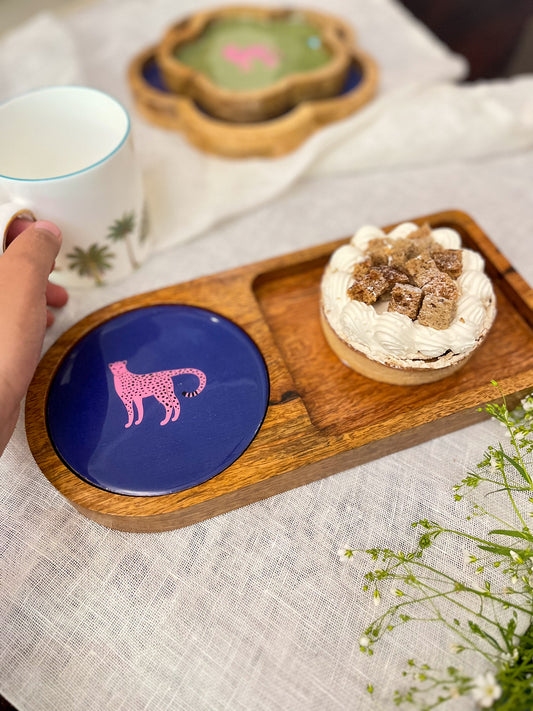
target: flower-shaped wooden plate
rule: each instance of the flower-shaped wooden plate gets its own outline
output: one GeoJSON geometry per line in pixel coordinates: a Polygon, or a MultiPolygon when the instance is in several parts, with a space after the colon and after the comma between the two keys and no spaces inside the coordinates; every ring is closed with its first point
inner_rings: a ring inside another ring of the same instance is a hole
{"type": "Polygon", "coordinates": [[[156,52],[157,60],[166,84],[172,92],[190,97],[214,117],[231,122],[245,122],[263,121],[279,116],[303,101],[335,96],[342,90],[350,64],[349,50],[353,44],[353,35],[349,27],[338,19],[325,14],[307,10],[276,9],[257,6],[224,6],[213,10],[197,13],[173,26],[167,31],[156,52]]]}
{"type": "Polygon", "coordinates": [[[129,68],[129,80],[136,106],[146,119],[158,126],[182,132],[189,141],[202,151],[230,158],[263,157],[276,157],[284,155],[295,149],[321,127],[349,116],[370,101],[376,93],[378,85],[378,69],[374,60],[366,53],[356,48],[351,49],[349,67],[342,90],[335,97],[301,102],[286,113],[271,120],[251,123],[235,123],[215,118],[200,108],[190,96],[169,91],[164,81],[156,57],[156,46],[145,50],[133,59],[129,68]]]}

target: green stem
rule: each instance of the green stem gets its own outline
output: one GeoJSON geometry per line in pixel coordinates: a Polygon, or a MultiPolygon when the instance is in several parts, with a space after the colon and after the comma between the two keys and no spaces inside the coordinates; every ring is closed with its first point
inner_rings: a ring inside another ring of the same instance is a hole
{"type": "MultiPolygon", "coordinates": [[[[506,491],[517,516],[522,524],[523,528],[527,528],[526,524],[521,515],[515,502],[509,486],[505,472],[505,467],[502,460],[500,469],[504,482],[506,491]]],[[[512,439],[514,440],[514,437],[511,432],[512,439]]]]}
{"type": "MultiPolygon", "coordinates": [[[[526,614],[531,614],[531,610],[526,609],[507,600],[503,600],[497,596],[488,591],[480,593],[480,591],[467,586],[448,575],[440,571],[425,563],[413,559],[409,561],[402,560],[397,562],[393,567],[404,566],[411,577],[411,573],[406,566],[411,565],[426,570],[437,576],[437,579],[443,579],[450,582],[454,586],[460,586],[460,592],[469,592],[478,596],[483,595],[483,598],[495,601],[509,608],[515,609],[526,614]]],[[[399,607],[408,604],[408,600],[404,603],[398,603],[395,607],[399,607]]],[[[387,576],[392,576],[387,570],[387,576]]],[[[477,614],[473,610],[471,614],[477,614]]],[[[447,594],[458,590],[454,590],[447,594]]],[[[413,577],[416,582],[417,579],[413,577]]],[[[442,596],[444,593],[440,593],[442,596]]]]}
{"type": "MultiPolygon", "coordinates": [[[[501,485],[500,481],[492,479],[488,477],[479,475],[480,474],[470,472],[468,476],[475,476],[478,480],[496,485],[501,485]]],[[[514,491],[531,491],[531,487],[522,487],[517,485],[509,484],[509,488],[514,491]]],[[[461,486],[467,486],[466,484],[461,486]]],[[[458,491],[458,489],[457,489],[453,491],[458,491]]]]}
{"type": "MultiPolygon", "coordinates": [[[[498,622],[471,608],[465,604],[460,602],[452,597],[449,597],[456,591],[445,592],[447,591],[441,591],[440,596],[452,603],[464,611],[474,616],[495,627],[502,633],[502,627],[498,622]]],[[[439,592],[430,586],[424,584],[418,583],[419,589],[426,588],[432,592],[439,592]]],[[[433,595],[426,598],[433,608],[434,607],[433,600],[438,595],[433,595]]],[[[434,608],[437,614],[440,616],[440,611],[436,608],[434,608]]],[[[451,629],[457,629],[450,625],[451,629]]],[[[419,602],[423,602],[425,600],[419,600],[419,602]]]]}

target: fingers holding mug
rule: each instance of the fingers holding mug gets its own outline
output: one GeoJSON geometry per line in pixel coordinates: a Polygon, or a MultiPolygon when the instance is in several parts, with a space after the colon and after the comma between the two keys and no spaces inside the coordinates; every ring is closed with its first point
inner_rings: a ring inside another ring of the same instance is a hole
{"type": "Polygon", "coordinates": [[[36,90],[10,100],[0,106],[0,193],[9,204],[0,206],[0,226],[6,227],[6,214],[12,224],[21,218],[44,217],[61,227],[63,242],[51,279],[54,283],[69,287],[88,287],[122,279],[140,266],[148,254],[147,223],[145,217],[143,187],[141,175],[132,146],[129,115],[121,104],[109,95],[90,87],[56,86],[36,90]],[[22,156],[19,146],[25,146],[22,156]]]}

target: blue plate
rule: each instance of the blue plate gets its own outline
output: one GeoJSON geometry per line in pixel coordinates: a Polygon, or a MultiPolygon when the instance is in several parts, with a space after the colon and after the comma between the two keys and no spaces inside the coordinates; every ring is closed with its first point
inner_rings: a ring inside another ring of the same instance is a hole
{"type": "Polygon", "coordinates": [[[88,482],[109,492],[137,496],[155,496],[177,492],[197,485],[215,476],[232,464],[249,446],[261,426],[268,405],[269,379],[262,355],[250,337],[236,324],[211,311],[184,305],[161,305],[138,309],[118,316],[101,325],[82,338],[65,357],[51,384],[47,405],[47,425],[52,444],[69,469],[88,482]]]}

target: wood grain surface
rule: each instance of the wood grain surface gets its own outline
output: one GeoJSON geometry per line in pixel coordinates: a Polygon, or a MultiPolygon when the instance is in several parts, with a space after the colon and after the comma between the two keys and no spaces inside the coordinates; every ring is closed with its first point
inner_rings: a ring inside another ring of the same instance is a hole
{"type": "Polygon", "coordinates": [[[27,437],[34,457],[47,478],[82,514],[108,527],[129,531],[160,531],[185,526],[318,479],[466,426],[485,416],[477,408],[498,398],[490,380],[497,380],[504,394],[513,401],[533,388],[533,292],[470,217],[456,210],[414,219],[419,224],[454,227],[461,235],[465,246],[481,251],[497,295],[498,316],[486,341],[459,372],[441,381],[416,387],[394,386],[371,381],[346,368],[333,354],[322,335],[319,317],[319,287],[322,271],[332,251],[347,240],[341,240],[123,300],[91,314],[68,330],[43,357],[30,387],[26,404],[27,437]],[[56,371],[72,347],[94,328],[120,314],[148,305],[180,303],[211,309],[236,322],[254,340],[266,360],[270,382],[270,401],[265,420],[254,441],[235,463],[214,478],[189,490],[158,497],[132,497],[108,493],[84,482],[63,464],[47,435],[46,398],[56,371]]]}

